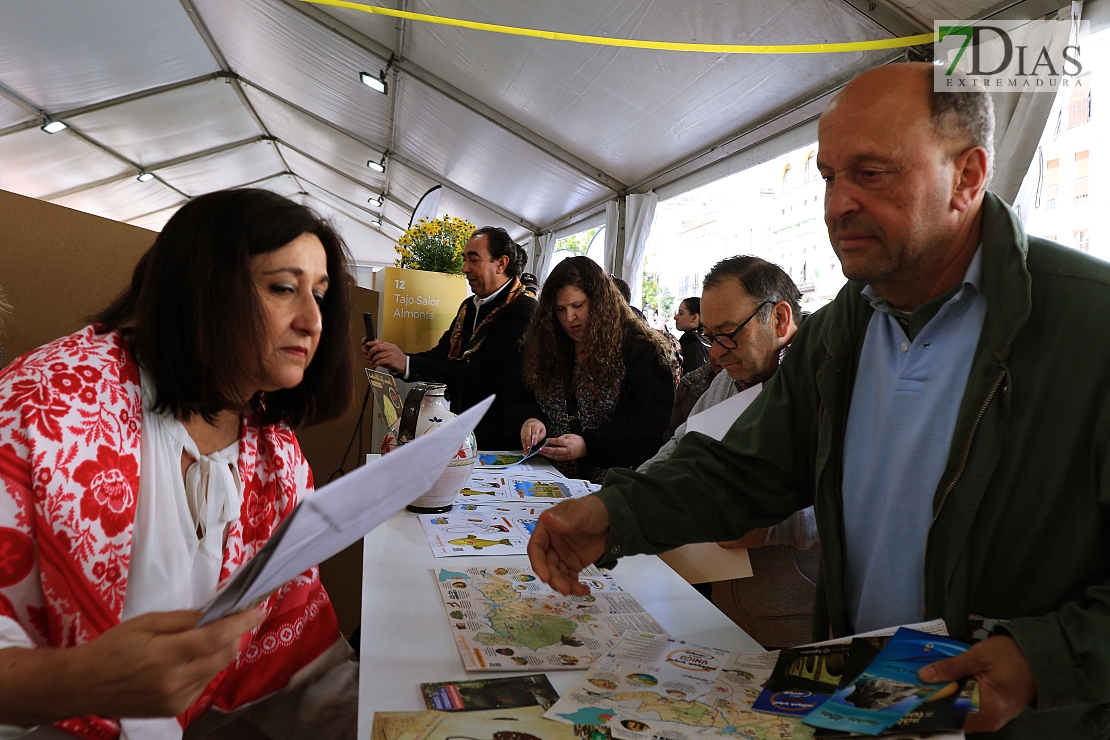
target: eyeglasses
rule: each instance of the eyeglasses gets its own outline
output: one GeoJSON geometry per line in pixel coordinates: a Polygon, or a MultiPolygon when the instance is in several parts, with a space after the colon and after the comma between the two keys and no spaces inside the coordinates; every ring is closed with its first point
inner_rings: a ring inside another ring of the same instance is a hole
{"type": "Polygon", "coordinates": [[[719,334],[703,334],[699,336],[699,339],[706,348],[711,348],[713,343],[716,342],[726,350],[736,349],[737,345],[735,338],[738,333],[742,331],[745,327],[759,312],[765,305],[773,305],[774,302],[767,300],[760,304],[752,314],[746,319],[732,332],[719,334]]]}

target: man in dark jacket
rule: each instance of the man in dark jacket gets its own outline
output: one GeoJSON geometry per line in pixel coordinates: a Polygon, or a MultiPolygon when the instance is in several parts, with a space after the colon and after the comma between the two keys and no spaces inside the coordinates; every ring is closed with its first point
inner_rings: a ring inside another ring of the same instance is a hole
{"type": "Polygon", "coordinates": [[[465,245],[463,270],[473,294],[461,304],[451,329],[445,332],[436,346],[428,351],[406,355],[396,345],[382,341],[370,341],[363,345],[364,355],[374,368],[384,367],[408,381],[426,381],[447,383],[446,396],[454,413],[461,413],[495,392],[499,397],[475,430],[479,448],[488,450],[517,449],[520,439],[505,433],[506,423],[503,410],[504,390],[508,379],[519,371],[521,339],[529,326],[536,304],[518,278],[528,260],[523,248],[513,242],[505,230],[497,227],[484,227],[476,231],[465,245]]]}
{"type": "Polygon", "coordinates": [[[528,546],[536,572],[559,590],[583,592],[574,575],[586,563],[694,542],[732,538],[814,504],[822,550],[813,636],[842,636],[876,625],[941,618],[956,638],[987,637],[961,655],[922,669],[920,678],[933,684],[975,675],[981,688],[981,711],[968,719],[967,732],[993,732],[1008,740],[1107,738],[1110,730],[1110,341],[1110,264],[1024,233],[1017,214],[987,189],[993,145],[993,110],[985,92],[933,93],[931,65],[902,64],[879,67],[856,78],[831,102],[820,120],[818,165],[826,183],[825,221],[848,282],[835,301],[803,323],[780,369],[721,441],[687,433],[669,460],[653,465],[648,475],[612,470],[601,492],[543,515],[528,546]]]}

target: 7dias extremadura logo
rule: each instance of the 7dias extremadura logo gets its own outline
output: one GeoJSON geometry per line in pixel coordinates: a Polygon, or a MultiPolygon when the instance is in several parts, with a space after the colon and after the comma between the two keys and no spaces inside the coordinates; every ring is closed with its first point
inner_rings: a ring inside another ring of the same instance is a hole
{"type": "Polygon", "coordinates": [[[1071,88],[1083,83],[1078,78],[1082,73],[1081,40],[1089,34],[1089,22],[1066,18],[1030,21],[1023,20],[1001,21],[935,21],[934,67],[934,90],[938,92],[981,90],[992,92],[1056,92],[1062,87],[1071,88]]]}

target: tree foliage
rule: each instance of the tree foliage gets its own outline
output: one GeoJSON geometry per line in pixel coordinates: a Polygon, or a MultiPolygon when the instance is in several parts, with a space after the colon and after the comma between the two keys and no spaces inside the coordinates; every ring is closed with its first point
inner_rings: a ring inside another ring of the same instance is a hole
{"type": "Polygon", "coordinates": [[[591,241],[599,228],[594,228],[587,231],[561,238],[556,242],[555,251],[564,250],[570,251],[576,256],[584,256],[586,253],[591,241]]]}
{"type": "Polygon", "coordinates": [[[643,278],[642,287],[643,305],[652,307],[660,316],[670,316],[674,302],[674,298],[668,289],[660,284],[657,273],[649,274],[645,273],[643,278]]]}

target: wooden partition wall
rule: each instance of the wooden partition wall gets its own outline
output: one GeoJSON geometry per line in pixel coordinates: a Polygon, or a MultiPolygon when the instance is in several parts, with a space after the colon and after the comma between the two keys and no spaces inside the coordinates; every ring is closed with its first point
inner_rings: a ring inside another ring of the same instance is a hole
{"type": "MultiPolygon", "coordinates": [[[[157,233],[0,190],[0,284],[14,310],[4,333],[0,334],[5,364],[38,346],[84,327],[88,317],[103,308],[128,284],[135,264],[157,237],[157,233]]],[[[351,371],[356,379],[356,397],[344,419],[297,432],[319,487],[338,467],[359,415],[358,403],[367,384],[361,353],[356,351],[351,371]]],[[[358,626],[361,609],[361,542],[321,565],[322,578],[332,598],[344,634],[358,626]]],[[[379,297],[374,291],[356,289],[350,339],[356,345],[363,333],[362,311],[377,311],[379,297]]],[[[372,398],[364,420],[364,448],[359,455],[358,437],[343,469],[348,471],[364,462],[373,416],[372,398]]]]}

